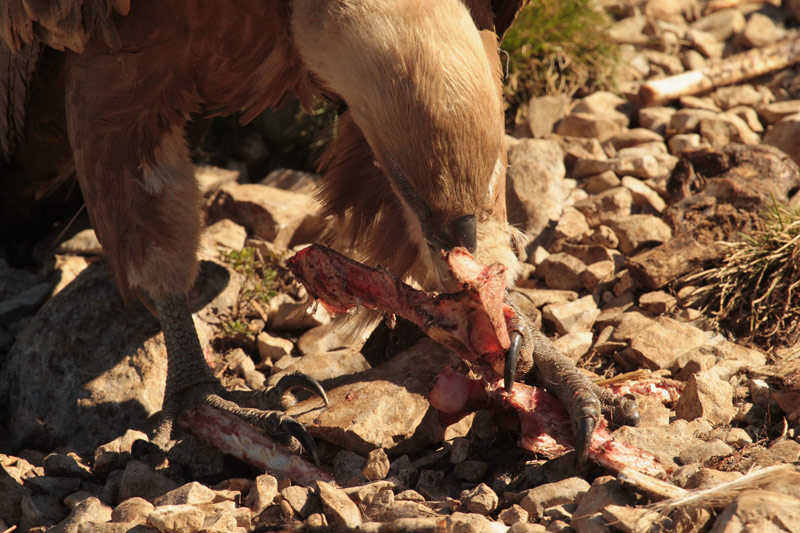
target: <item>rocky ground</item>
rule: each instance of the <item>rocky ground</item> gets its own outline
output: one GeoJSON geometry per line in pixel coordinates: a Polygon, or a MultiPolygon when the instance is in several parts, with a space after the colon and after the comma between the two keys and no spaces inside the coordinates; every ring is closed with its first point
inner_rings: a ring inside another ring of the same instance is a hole
{"type": "Polygon", "coordinates": [[[333,402],[325,410],[315,398],[291,406],[290,413],[307,425],[318,440],[323,465],[337,481],[301,486],[244,465],[187,436],[164,459],[142,444],[146,419],[160,408],[165,372],[165,352],[157,321],[141,305],[124,307],[99,258],[100,248],[90,230],[76,232],[53,247],[54,235],[33,249],[40,271],[15,270],[0,261],[0,410],[0,531],[197,531],[212,532],[359,527],[365,531],[624,531],[796,531],[800,520],[800,476],[794,466],[800,457],[800,388],[797,340],[789,329],[765,347],[739,341],[703,313],[691,275],[727,253],[718,243],[761,228],[759,212],[776,202],[800,208],[800,71],[795,67],[658,106],[642,107],[637,97],[640,82],[702,67],[707,62],[794,36],[800,3],[713,1],[620,0],[606,3],[618,19],[608,36],[622,45],[621,96],[600,92],[578,99],[552,95],[530,101],[528,123],[509,135],[508,207],[510,220],[529,235],[527,269],[512,297],[579,367],[616,387],[643,378],[683,389],[676,402],[633,391],[642,412],[641,426],[616,428],[613,437],[655,455],[670,472],[661,483],[591,465],[576,472],[570,453],[557,457],[530,454],[517,447],[520,427],[514,416],[483,409],[448,425],[426,399],[439,370],[460,364],[450,351],[419,337],[401,321],[393,332],[383,325],[368,339],[357,331],[346,337],[321,307],[306,309],[304,289],[292,280],[282,263],[295,247],[317,240],[322,223],[311,195],[316,176],[279,170],[257,184],[237,184],[238,172],[207,167],[197,169],[207,198],[201,274],[192,296],[196,324],[210,365],[228,387],[257,388],[271,384],[290,371],[302,371],[324,382],[333,402]]]}

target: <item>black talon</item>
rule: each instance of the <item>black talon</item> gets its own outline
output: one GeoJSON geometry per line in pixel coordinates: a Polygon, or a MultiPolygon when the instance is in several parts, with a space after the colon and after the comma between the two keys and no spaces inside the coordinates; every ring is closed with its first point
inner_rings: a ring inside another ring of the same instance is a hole
{"type": "Polygon", "coordinates": [[[522,345],[523,338],[520,332],[516,331],[513,331],[510,336],[510,345],[506,353],[504,365],[504,387],[507,393],[511,393],[513,388],[519,357],[522,345]]]}
{"type": "Polygon", "coordinates": [[[587,462],[590,442],[596,426],[596,419],[588,414],[576,420],[576,434],[575,457],[575,464],[576,468],[580,468],[587,462]]]}
{"type": "Polygon", "coordinates": [[[287,392],[294,388],[300,388],[309,392],[322,399],[325,405],[328,406],[329,402],[325,391],[321,384],[315,379],[302,373],[298,372],[283,376],[272,389],[277,396],[282,397],[287,392]]]}
{"type": "Polygon", "coordinates": [[[310,455],[316,465],[320,464],[317,448],[314,439],[302,424],[292,419],[285,419],[281,424],[282,429],[283,429],[293,436],[310,455]]]}

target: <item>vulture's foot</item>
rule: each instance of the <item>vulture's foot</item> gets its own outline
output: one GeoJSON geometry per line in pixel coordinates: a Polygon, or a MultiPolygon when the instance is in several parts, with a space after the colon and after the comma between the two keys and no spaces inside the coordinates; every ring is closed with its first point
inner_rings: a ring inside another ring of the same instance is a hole
{"type": "MultiPolygon", "coordinates": [[[[182,296],[155,300],[155,306],[161,320],[168,356],[167,379],[160,424],[153,441],[162,447],[171,441],[175,422],[179,422],[225,452],[252,463],[247,450],[241,450],[247,438],[251,443],[255,438],[251,428],[243,428],[249,424],[261,429],[270,437],[296,453],[301,445],[318,464],[318,455],[314,440],[302,425],[282,412],[285,397],[292,389],[299,388],[307,390],[329,404],[323,387],[314,379],[302,374],[286,375],[270,390],[248,391],[227,391],[219,382],[206,363],[187,303],[182,296]]],[[[283,448],[272,443],[268,454],[283,454],[283,448]]],[[[257,466],[264,466],[265,461],[256,459],[257,466]]]]}
{"type": "Polygon", "coordinates": [[[597,385],[577,368],[574,362],[560,352],[546,336],[528,323],[527,319],[516,310],[514,316],[509,322],[509,328],[511,344],[506,354],[504,370],[504,388],[511,393],[515,375],[521,370],[525,372],[533,366],[537,372],[540,383],[564,405],[568,412],[575,430],[575,466],[582,466],[587,460],[591,439],[601,417],[601,412],[606,414],[613,423],[621,425],[637,425],[639,421],[639,413],[635,401],[615,394],[609,390],[597,385]]]}

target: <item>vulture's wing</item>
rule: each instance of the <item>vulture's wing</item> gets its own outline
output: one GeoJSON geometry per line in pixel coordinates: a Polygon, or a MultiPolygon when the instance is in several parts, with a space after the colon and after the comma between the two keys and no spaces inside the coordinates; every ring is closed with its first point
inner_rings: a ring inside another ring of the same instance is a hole
{"type": "Polygon", "coordinates": [[[111,47],[119,40],[112,20],[115,13],[126,15],[130,8],[130,0],[0,0],[0,37],[5,45],[15,51],[19,50],[23,45],[38,41],[60,50],[67,48],[80,52],[92,34],[97,32],[111,47]]]}
{"type": "Polygon", "coordinates": [[[528,0],[464,0],[465,5],[469,8],[476,25],[481,31],[492,31],[496,33],[498,37],[498,41],[502,41],[503,37],[519,11],[530,1],[528,0]]]}
{"type": "Polygon", "coordinates": [[[529,0],[491,0],[492,8],[494,15],[494,22],[495,30],[501,42],[503,37],[515,18],[518,12],[527,4],[529,0]]]}
{"type": "Polygon", "coordinates": [[[114,12],[123,15],[128,13],[131,0],[0,0],[0,155],[9,159],[24,127],[27,94],[44,44],[60,50],[69,49],[80,52],[92,34],[97,32],[111,47],[118,43],[118,37],[113,22],[114,12]]]}

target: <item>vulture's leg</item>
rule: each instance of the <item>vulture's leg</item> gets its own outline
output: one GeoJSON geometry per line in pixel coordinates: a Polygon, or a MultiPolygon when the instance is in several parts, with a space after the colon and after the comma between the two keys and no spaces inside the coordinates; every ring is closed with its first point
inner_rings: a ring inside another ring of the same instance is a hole
{"type": "Polygon", "coordinates": [[[191,72],[180,72],[182,60],[168,56],[175,48],[155,46],[125,48],[113,53],[96,43],[90,43],[83,54],[66,53],[66,110],[68,131],[75,158],[77,173],[90,218],[104,250],[106,261],[124,298],[143,293],[154,304],[163,328],[167,353],[167,379],[163,409],[163,423],[157,434],[159,442],[169,438],[175,418],[196,407],[210,406],[263,428],[285,442],[295,436],[311,454],[315,455],[313,439],[302,426],[276,409],[285,389],[300,385],[325,398],[321,386],[309,378],[289,378],[273,391],[227,392],[207,367],[186,299],[197,272],[197,251],[201,226],[200,207],[201,197],[189,157],[184,132],[187,116],[199,106],[191,99],[191,72]]]}
{"type": "Polygon", "coordinates": [[[602,411],[608,413],[613,422],[625,425],[637,425],[639,421],[638,410],[634,401],[617,395],[593,382],[577,368],[574,362],[560,352],[546,336],[528,323],[526,317],[515,311],[515,317],[511,320],[510,329],[511,345],[506,355],[504,376],[505,388],[511,390],[515,375],[515,369],[531,366],[524,362],[532,360],[533,367],[538,374],[539,382],[565,406],[573,422],[576,439],[575,448],[575,462],[577,466],[583,465],[588,457],[589,445],[602,411]],[[518,367],[517,363],[520,358],[524,361],[518,367]]]}

